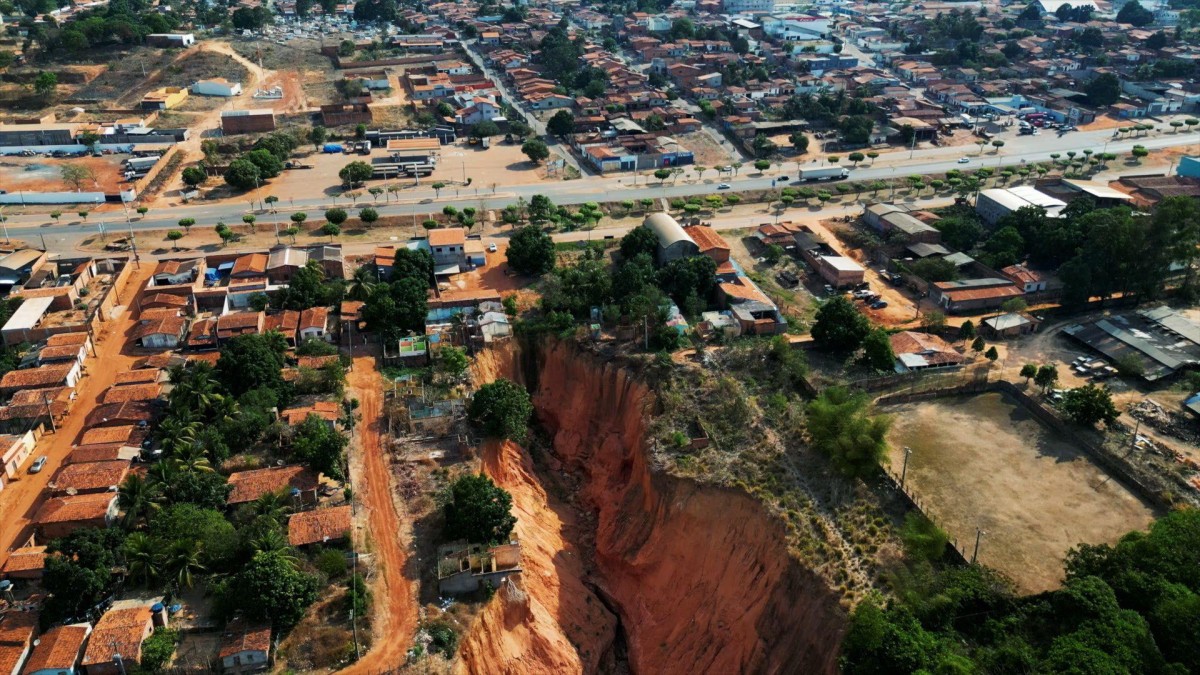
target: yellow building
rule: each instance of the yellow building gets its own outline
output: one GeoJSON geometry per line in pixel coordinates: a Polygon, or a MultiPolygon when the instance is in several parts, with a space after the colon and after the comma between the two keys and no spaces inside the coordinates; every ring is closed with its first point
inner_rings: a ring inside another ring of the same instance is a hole
{"type": "Polygon", "coordinates": [[[147,110],[162,110],[174,108],[180,104],[188,97],[189,93],[186,88],[176,87],[162,87],[146,94],[142,100],[141,107],[147,110]]]}

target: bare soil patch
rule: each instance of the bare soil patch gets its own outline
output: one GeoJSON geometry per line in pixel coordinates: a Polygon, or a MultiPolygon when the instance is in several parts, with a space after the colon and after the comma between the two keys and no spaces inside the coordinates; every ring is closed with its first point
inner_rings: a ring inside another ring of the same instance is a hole
{"type": "Polygon", "coordinates": [[[1013,400],[996,392],[971,397],[951,398],[883,408],[896,417],[889,437],[891,466],[898,472],[904,463],[904,447],[911,447],[906,482],[931,517],[971,556],[977,527],[985,531],[979,551],[979,561],[1010,576],[1021,591],[1032,593],[1058,588],[1062,579],[1062,560],[1069,549],[1081,543],[1111,543],[1130,530],[1146,528],[1156,516],[1153,510],[1112,477],[1096,466],[1070,441],[1046,429],[1013,400]]]}

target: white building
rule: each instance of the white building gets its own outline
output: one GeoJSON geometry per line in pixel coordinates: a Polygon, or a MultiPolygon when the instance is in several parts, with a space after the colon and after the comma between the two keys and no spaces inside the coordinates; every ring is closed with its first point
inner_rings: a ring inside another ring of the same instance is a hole
{"type": "Polygon", "coordinates": [[[763,17],[762,22],[764,32],[778,39],[792,41],[797,40],[812,39],[818,37],[827,37],[830,31],[830,18],[804,14],[791,14],[787,15],[763,17]]]}
{"type": "Polygon", "coordinates": [[[993,225],[1004,216],[1025,206],[1039,206],[1046,210],[1048,216],[1057,217],[1060,211],[1066,206],[1066,202],[1039,191],[1032,186],[1020,186],[1006,189],[998,188],[984,190],[979,193],[976,203],[976,211],[987,224],[993,225]]]}
{"type": "Polygon", "coordinates": [[[724,11],[731,14],[750,13],[769,13],[774,11],[775,7],[775,0],[723,0],[722,5],[724,11]]]}
{"type": "Polygon", "coordinates": [[[195,95],[202,95],[226,97],[240,96],[243,92],[241,83],[229,81],[223,78],[213,78],[215,79],[202,80],[198,81],[191,86],[191,92],[195,95]]]}

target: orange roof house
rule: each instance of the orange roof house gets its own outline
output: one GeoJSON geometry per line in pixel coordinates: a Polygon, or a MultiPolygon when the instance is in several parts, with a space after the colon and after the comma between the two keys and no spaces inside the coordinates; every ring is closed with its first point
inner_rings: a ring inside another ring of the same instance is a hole
{"type": "Polygon", "coordinates": [[[308,406],[302,406],[285,409],[280,415],[288,426],[297,426],[303,423],[311,413],[332,424],[339,420],[341,409],[339,403],[334,401],[318,401],[308,406]]]}
{"type": "Polygon", "coordinates": [[[106,527],[115,519],[117,511],[116,502],[117,496],[111,492],[50,498],[35,513],[33,520],[44,540],[50,540],[65,536],[82,527],[106,527]]]}
{"type": "Polygon", "coordinates": [[[228,481],[232,488],[226,504],[234,505],[253,501],[266,494],[283,490],[298,490],[302,500],[315,503],[319,477],[312,470],[300,465],[283,466],[230,473],[228,481]]]}
{"type": "Polygon", "coordinates": [[[44,671],[71,673],[75,671],[83,652],[85,642],[91,633],[91,624],[83,623],[69,625],[57,626],[41,636],[22,672],[27,675],[44,671]]]}
{"type": "Polygon", "coordinates": [[[40,579],[45,568],[46,546],[30,546],[13,550],[0,570],[0,576],[6,579],[40,579]]]}
{"type": "Polygon", "coordinates": [[[290,544],[294,546],[302,546],[345,539],[351,530],[351,507],[347,505],[301,512],[288,517],[288,536],[290,544]]]}
{"type": "Polygon", "coordinates": [[[692,225],[683,229],[698,246],[700,254],[708,256],[719,264],[727,262],[730,256],[730,248],[728,244],[715,230],[705,225],[692,225]]]}
{"type": "Polygon", "coordinates": [[[240,619],[235,619],[226,626],[222,636],[219,657],[226,672],[234,672],[264,669],[269,666],[271,645],[271,628],[269,624],[252,624],[240,619]]]}
{"type": "Polygon", "coordinates": [[[119,653],[125,663],[140,663],[142,642],[153,633],[152,611],[149,605],[109,610],[98,621],[89,640],[82,662],[88,675],[117,675],[121,671],[114,661],[114,655],[119,653]]]}
{"type": "Polygon", "coordinates": [[[73,463],[63,467],[54,478],[50,488],[55,495],[67,494],[82,494],[98,492],[107,492],[120,485],[130,471],[130,462],[121,460],[84,463],[73,463]]]}

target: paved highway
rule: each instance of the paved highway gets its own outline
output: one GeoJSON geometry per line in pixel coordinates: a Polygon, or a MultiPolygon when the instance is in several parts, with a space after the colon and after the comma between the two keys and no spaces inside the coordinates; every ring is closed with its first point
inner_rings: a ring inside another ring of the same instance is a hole
{"type": "MultiPolygon", "coordinates": [[[[460,190],[458,195],[438,197],[432,189],[416,189],[406,193],[403,201],[371,204],[384,215],[422,216],[441,210],[444,205],[498,210],[522,197],[527,200],[542,193],[560,204],[683,197],[716,192],[719,181],[730,184],[730,192],[758,190],[784,186],[772,174],[762,175],[745,165],[739,176],[715,179],[711,170],[702,182],[693,178],[661,184],[650,176],[590,177],[571,181],[505,186],[493,194],[485,188],[460,190]]],[[[1120,155],[1109,167],[1136,173],[1136,165],[1125,165],[1128,152],[1138,143],[1153,150],[1200,143],[1200,134],[1160,132],[1144,137],[1116,139],[1112,129],[1088,132],[1074,132],[1058,136],[1050,132],[1041,135],[1005,138],[1007,146],[997,153],[991,148],[980,155],[977,146],[921,149],[909,156],[904,152],[892,153],[861,167],[851,169],[850,180],[859,181],[896,178],[917,174],[940,174],[953,169],[970,170],[1046,162],[1053,153],[1087,149],[1120,155]]],[[[81,231],[96,233],[102,221],[108,232],[174,228],[181,217],[195,218],[198,227],[211,227],[219,221],[236,224],[248,210],[244,201],[225,202],[152,209],[146,217],[126,223],[123,212],[94,213],[86,224],[66,214],[63,218],[73,224],[56,223],[43,214],[11,215],[6,226],[15,234],[32,240],[32,233],[16,231],[30,227],[48,239],[64,236],[77,239],[81,231]]],[[[282,220],[292,211],[308,211],[316,218],[321,210],[337,205],[346,208],[345,198],[336,204],[327,195],[310,199],[297,199],[292,206],[277,209],[282,220]]],[[[796,164],[788,163],[776,174],[795,178],[796,164]]],[[[798,163],[800,167],[825,165],[819,160],[798,163]]],[[[271,216],[260,216],[260,225],[270,225],[271,216]]],[[[359,206],[367,206],[370,200],[360,200],[359,206]]]]}

